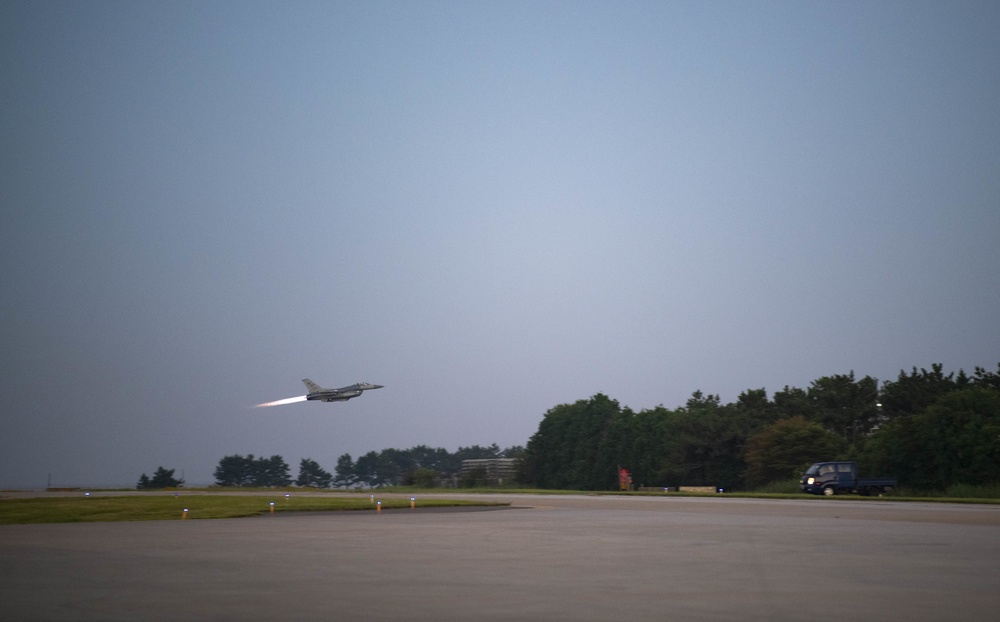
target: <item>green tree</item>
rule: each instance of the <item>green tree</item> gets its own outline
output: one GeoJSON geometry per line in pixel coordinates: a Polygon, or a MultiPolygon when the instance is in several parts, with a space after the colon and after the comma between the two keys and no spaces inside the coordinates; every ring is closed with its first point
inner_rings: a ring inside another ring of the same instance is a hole
{"type": "Polygon", "coordinates": [[[809,419],[813,417],[814,407],[807,393],[803,389],[795,387],[790,387],[786,385],[782,390],[775,393],[773,397],[774,408],[778,418],[789,418],[800,416],[809,419]]]}
{"type": "Polygon", "coordinates": [[[943,490],[955,484],[1000,484],[1000,391],[974,384],[966,388],[948,392],[921,412],[892,421],[881,429],[868,444],[864,456],[865,466],[873,471],[897,475],[901,485],[922,489],[943,490]]]}
{"type": "Polygon", "coordinates": [[[618,403],[602,394],[597,394],[589,400],[580,400],[571,405],[559,405],[549,410],[545,415],[535,435],[530,439],[520,462],[517,476],[520,481],[543,488],[562,488],[586,490],[611,489],[616,485],[616,474],[614,468],[615,456],[602,452],[602,439],[608,432],[620,410],[618,403]]]}
{"type": "Polygon", "coordinates": [[[434,488],[437,473],[434,469],[421,467],[412,472],[412,485],[422,488],[434,488]]]}
{"type": "Polygon", "coordinates": [[[998,363],[996,372],[989,372],[981,367],[975,367],[974,374],[970,382],[975,385],[986,388],[990,388],[996,391],[1000,391],[1000,363],[998,363]]]}
{"type": "Polygon", "coordinates": [[[936,455],[936,478],[939,485],[1000,483],[1000,392],[977,386],[951,392],[938,399],[924,414],[926,432],[923,437],[931,441],[931,447],[936,455]]]}
{"type": "Polygon", "coordinates": [[[879,399],[881,406],[881,414],[883,421],[890,421],[900,417],[910,416],[922,412],[940,397],[956,389],[956,385],[953,374],[944,374],[942,364],[933,364],[930,371],[913,367],[911,373],[907,374],[901,370],[897,380],[884,383],[879,399]]]}
{"type": "Polygon", "coordinates": [[[355,465],[355,476],[358,482],[371,487],[377,486],[377,465],[379,452],[371,451],[358,458],[355,465]]]}
{"type": "Polygon", "coordinates": [[[743,420],[743,425],[750,431],[757,431],[777,421],[780,417],[779,409],[767,398],[767,391],[763,388],[752,390],[746,390],[739,395],[736,402],[733,406],[735,415],[743,420]]]}
{"type": "Polygon", "coordinates": [[[137,489],[154,489],[173,488],[182,486],[184,481],[173,477],[175,469],[168,470],[161,466],[154,472],[153,478],[147,477],[145,473],[142,474],[137,485],[137,489]]]}
{"type": "Polygon", "coordinates": [[[506,448],[500,452],[499,457],[503,458],[518,459],[522,457],[525,451],[525,447],[518,445],[514,445],[506,448]]]}
{"type": "Polygon", "coordinates": [[[450,456],[449,452],[442,448],[432,448],[425,445],[418,445],[406,451],[409,456],[410,462],[413,468],[425,468],[432,469],[436,471],[443,471],[447,469],[450,456]]]}
{"type": "Polygon", "coordinates": [[[758,486],[772,481],[790,478],[800,473],[802,468],[814,462],[837,459],[838,453],[843,448],[843,439],[825,429],[819,423],[808,421],[803,417],[799,416],[778,421],[750,437],[747,444],[746,456],[747,468],[747,481],[752,486],[758,486]]]}
{"type": "Polygon", "coordinates": [[[289,467],[282,457],[277,455],[267,458],[255,458],[253,454],[249,454],[245,457],[238,454],[222,458],[214,473],[217,485],[222,486],[284,487],[289,485],[292,480],[289,474],[289,467]]]}
{"type": "Polygon", "coordinates": [[[245,457],[238,454],[223,457],[220,461],[214,472],[214,476],[216,481],[216,485],[225,487],[244,486],[252,485],[253,480],[252,465],[254,458],[252,453],[245,457]]]}
{"type": "Polygon", "coordinates": [[[651,409],[643,410],[637,413],[628,412],[626,417],[619,420],[618,425],[626,430],[629,442],[627,453],[621,460],[621,466],[630,470],[633,481],[640,486],[664,486],[670,484],[677,485],[677,482],[670,482],[665,456],[667,449],[667,439],[669,432],[669,420],[674,414],[661,405],[651,409]]]}
{"type": "Polygon", "coordinates": [[[740,416],[737,410],[730,405],[722,405],[718,395],[705,395],[695,390],[684,408],[674,411],[668,415],[666,422],[665,448],[662,473],[666,481],[672,485],[714,485],[729,489],[742,486],[742,474],[745,469],[743,462],[743,446],[746,442],[748,421],[740,416]]]}
{"type": "Polygon", "coordinates": [[[174,478],[175,469],[170,469],[168,470],[161,466],[159,466],[150,481],[150,486],[153,488],[158,488],[179,487],[183,485],[184,481],[179,479],[174,478]]]}
{"type": "Polygon", "coordinates": [[[868,376],[856,381],[852,370],[847,376],[842,374],[822,377],[814,381],[808,390],[808,397],[813,405],[812,419],[818,421],[828,430],[834,432],[852,444],[861,444],[871,429],[878,424],[879,413],[878,404],[879,393],[877,380],[868,376]]]}
{"type": "Polygon", "coordinates": [[[310,459],[301,459],[299,470],[299,475],[295,483],[299,486],[306,486],[318,488],[330,488],[333,478],[331,474],[320,467],[318,463],[310,459]]]}
{"type": "Polygon", "coordinates": [[[339,457],[335,469],[335,474],[334,485],[348,488],[354,485],[358,482],[355,465],[353,460],[350,454],[345,453],[339,457]]]}
{"type": "Polygon", "coordinates": [[[375,462],[374,477],[373,481],[376,486],[395,485],[400,481],[402,475],[409,465],[409,461],[405,453],[394,449],[385,449],[377,454],[377,458],[375,462]]]}
{"type": "Polygon", "coordinates": [[[883,425],[867,442],[858,460],[860,469],[869,474],[897,476],[900,485],[922,489],[930,489],[933,485],[936,456],[928,454],[928,446],[924,438],[923,423],[917,415],[896,418],[883,425]]]}
{"type": "Polygon", "coordinates": [[[290,474],[290,467],[280,455],[274,455],[269,458],[260,458],[253,461],[252,468],[253,476],[252,485],[258,487],[284,487],[290,485],[292,481],[290,474]]]}

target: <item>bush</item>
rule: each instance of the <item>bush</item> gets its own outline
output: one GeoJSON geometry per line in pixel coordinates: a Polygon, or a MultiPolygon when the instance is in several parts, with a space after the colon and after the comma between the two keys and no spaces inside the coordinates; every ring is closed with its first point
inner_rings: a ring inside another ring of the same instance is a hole
{"type": "Polygon", "coordinates": [[[980,485],[962,484],[956,484],[948,487],[944,496],[954,498],[1000,499],[1000,484],[984,484],[980,485]]]}
{"type": "Polygon", "coordinates": [[[758,487],[754,488],[753,492],[759,493],[776,494],[795,494],[801,492],[799,485],[799,479],[786,479],[773,481],[758,487]]]}
{"type": "Polygon", "coordinates": [[[434,469],[426,468],[418,468],[413,473],[413,484],[418,487],[423,488],[432,488],[434,487],[437,474],[434,469]]]}

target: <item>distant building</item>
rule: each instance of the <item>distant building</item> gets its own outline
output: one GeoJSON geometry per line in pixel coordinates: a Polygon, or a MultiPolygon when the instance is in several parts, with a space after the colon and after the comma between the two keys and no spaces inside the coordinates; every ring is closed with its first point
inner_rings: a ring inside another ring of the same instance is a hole
{"type": "Polygon", "coordinates": [[[469,478],[483,479],[485,484],[489,486],[501,486],[512,483],[515,479],[515,468],[516,458],[493,458],[491,459],[471,459],[462,461],[460,476],[462,480],[469,478]]]}

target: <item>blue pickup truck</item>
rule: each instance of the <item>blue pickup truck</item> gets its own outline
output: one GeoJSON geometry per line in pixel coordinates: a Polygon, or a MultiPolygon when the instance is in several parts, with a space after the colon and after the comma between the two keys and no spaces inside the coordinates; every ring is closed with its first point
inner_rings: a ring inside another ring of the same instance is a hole
{"type": "Polygon", "coordinates": [[[800,490],[805,493],[830,496],[838,494],[851,493],[866,495],[880,495],[894,492],[898,486],[896,478],[884,477],[869,479],[858,479],[857,474],[857,467],[855,462],[844,462],[821,462],[811,465],[802,476],[800,482],[800,490]]]}

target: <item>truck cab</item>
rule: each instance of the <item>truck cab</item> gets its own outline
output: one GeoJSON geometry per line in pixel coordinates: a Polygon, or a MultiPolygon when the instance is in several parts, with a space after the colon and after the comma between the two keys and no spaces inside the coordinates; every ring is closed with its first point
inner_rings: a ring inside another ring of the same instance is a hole
{"type": "Polygon", "coordinates": [[[854,462],[825,462],[812,464],[803,475],[800,481],[800,487],[803,492],[811,494],[824,494],[829,496],[835,494],[840,488],[853,488],[853,484],[856,477],[856,468],[854,462]]]}

